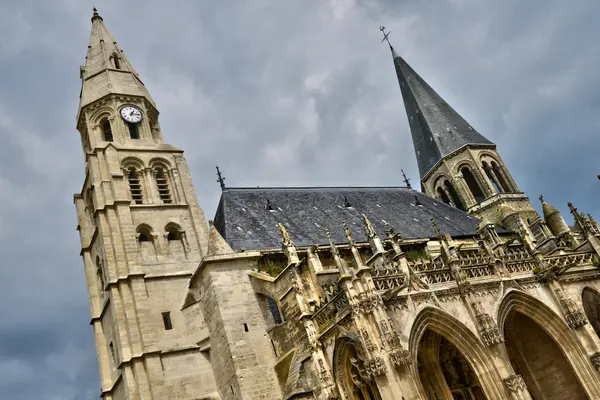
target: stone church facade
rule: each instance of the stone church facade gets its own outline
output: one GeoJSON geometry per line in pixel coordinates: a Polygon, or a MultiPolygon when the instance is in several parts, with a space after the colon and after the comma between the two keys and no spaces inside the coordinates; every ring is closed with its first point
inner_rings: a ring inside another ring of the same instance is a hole
{"type": "Polygon", "coordinates": [[[593,218],[570,205],[572,223],[541,198],[543,215],[538,215],[527,196],[521,192],[493,144],[473,128],[391,49],[417,155],[422,192],[409,187],[317,188],[224,188],[215,217],[208,223],[198,202],[182,150],[165,143],[158,119],[158,107],[135,70],[94,9],[88,55],[80,72],[82,84],[77,120],[85,158],[85,179],[80,193],[74,195],[100,373],[101,398],[109,400],[290,399],[386,400],[391,399],[600,399],[600,331],[600,229],[593,218]]]}

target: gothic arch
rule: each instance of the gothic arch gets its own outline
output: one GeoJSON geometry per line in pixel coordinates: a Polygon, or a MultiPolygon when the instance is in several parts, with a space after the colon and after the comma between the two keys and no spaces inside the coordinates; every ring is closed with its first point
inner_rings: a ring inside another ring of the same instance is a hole
{"type": "Polygon", "coordinates": [[[153,228],[149,225],[145,223],[141,223],[136,229],[136,231],[138,238],[139,241],[147,241],[153,242],[154,240],[154,236],[155,232],[153,228]],[[139,238],[142,234],[146,236],[146,238],[142,238],[141,240],[139,238]]]}
{"type": "MultiPolygon", "coordinates": [[[[438,308],[427,306],[419,312],[412,325],[409,337],[409,350],[413,359],[417,361],[419,345],[423,336],[427,330],[437,333],[458,349],[465,358],[476,375],[480,383],[485,396],[489,399],[505,398],[505,393],[500,376],[488,354],[486,348],[470,329],[453,316],[438,308]]],[[[420,379],[418,370],[415,366],[412,372],[422,397],[427,398],[420,379]]]]}
{"type": "Polygon", "coordinates": [[[366,354],[359,335],[351,331],[345,331],[339,335],[336,341],[333,356],[333,375],[338,388],[345,399],[356,400],[381,400],[381,396],[378,390],[377,385],[374,379],[365,379],[362,373],[362,367],[366,358],[366,354]]]}
{"type": "Polygon", "coordinates": [[[600,294],[597,290],[587,286],[583,288],[581,296],[582,300],[582,303],[585,314],[597,336],[600,338],[600,294]]]}
{"type": "Polygon", "coordinates": [[[499,330],[504,338],[504,333],[507,316],[512,312],[520,313],[531,320],[544,331],[556,344],[569,364],[586,393],[593,399],[600,395],[600,385],[597,380],[596,373],[586,354],[585,350],[572,331],[557,313],[544,303],[528,294],[519,290],[511,289],[504,297],[498,306],[497,323],[499,330]]]}

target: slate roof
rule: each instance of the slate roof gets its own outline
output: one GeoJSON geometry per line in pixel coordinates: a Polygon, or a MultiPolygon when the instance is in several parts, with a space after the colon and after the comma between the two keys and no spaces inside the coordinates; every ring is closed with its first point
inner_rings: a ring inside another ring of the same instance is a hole
{"type": "Polygon", "coordinates": [[[366,214],[381,237],[385,238],[385,220],[405,239],[432,238],[436,236],[431,223],[432,217],[443,233],[448,233],[455,237],[476,235],[478,219],[419,192],[401,187],[315,187],[311,188],[228,188],[223,191],[214,220],[215,226],[234,250],[243,249],[252,250],[281,248],[278,223],[284,224],[296,246],[304,246],[328,244],[326,229],[330,230],[335,243],[347,244],[341,222],[346,221],[356,242],[368,241],[363,229],[362,214],[366,214]],[[273,209],[268,211],[267,204],[273,209]]]}
{"type": "Polygon", "coordinates": [[[406,61],[392,49],[394,63],[410,127],[421,179],[444,157],[467,145],[474,145],[496,147],[493,143],[479,133],[429,86],[421,76],[414,71],[406,61]]]}

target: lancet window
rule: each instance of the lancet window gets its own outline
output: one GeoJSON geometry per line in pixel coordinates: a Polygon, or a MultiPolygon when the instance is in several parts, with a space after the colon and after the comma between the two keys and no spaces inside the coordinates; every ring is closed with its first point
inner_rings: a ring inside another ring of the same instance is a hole
{"type": "Polygon", "coordinates": [[[136,124],[131,123],[127,123],[131,139],[138,139],[140,138],[139,135],[138,125],[136,124]]]}
{"type": "Polygon", "coordinates": [[[119,56],[115,53],[111,55],[110,60],[112,64],[115,69],[121,69],[121,65],[119,56]]]}
{"type": "Polygon", "coordinates": [[[103,137],[104,141],[107,141],[112,142],[113,140],[113,136],[110,121],[106,118],[101,121],[100,125],[103,133],[103,137]]]}
{"type": "Polygon", "coordinates": [[[154,169],[155,173],[155,177],[156,183],[160,198],[164,204],[168,204],[172,203],[172,200],[170,191],[168,178],[164,168],[159,166],[154,169]]]}
{"type": "Polygon", "coordinates": [[[134,167],[130,167],[128,171],[128,179],[131,196],[132,200],[137,204],[143,204],[143,197],[142,186],[140,180],[138,171],[134,167]]]}

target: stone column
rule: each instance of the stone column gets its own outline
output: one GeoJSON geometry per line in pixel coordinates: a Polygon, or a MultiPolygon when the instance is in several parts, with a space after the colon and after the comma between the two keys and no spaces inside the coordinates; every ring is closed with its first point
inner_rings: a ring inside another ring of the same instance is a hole
{"type": "Polygon", "coordinates": [[[455,190],[466,209],[470,208],[477,203],[476,199],[475,199],[467,185],[462,175],[458,175],[452,180],[451,184],[456,184],[455,190]]]}
{"type": "Polygon", "coordinates": [[[494,182],[500,191],[501,193],[505,192],[507,188],[504,188],[495,173],[493,169],[490,165],[486,165],[488,166],[484,168],[487,174],[488,173],[489,174],[489,178],[494,182]]]}
{"type": "Polygon", "coordinates": [[[506,183],[511,186],[511,191],[517,193],[515,192],[520,192],[520,191],[516,183],[508,172],[505,166],[503,164],[498,166],[498,171],[503,178],[506,183]]]}
{"type": "Polygon", "coordinates": [[[473,170],[474,176],[477,182],[482,190],[484,195],[486,198],[491,196],[494,194],[494,190],[490,183],[488,179],[484,179],[482,175],[478,166],[476,166],[473,170]]]}

